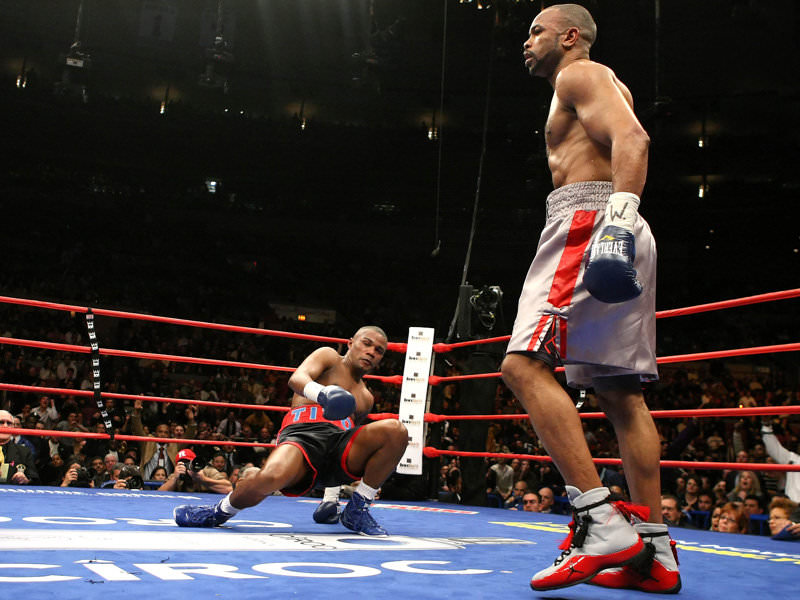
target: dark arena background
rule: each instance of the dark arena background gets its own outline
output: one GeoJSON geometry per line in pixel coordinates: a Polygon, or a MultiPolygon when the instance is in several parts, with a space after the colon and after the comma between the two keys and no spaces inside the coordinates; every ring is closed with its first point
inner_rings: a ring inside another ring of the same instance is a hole
{"type": "MultiPolygon", "coordinates": [[[[0,407],[20,415],[22,429],[45,389],[75,388],[75,397],[49,390],[63,419],[73,404],[86,428],[96,432],[88,357],[69,345],[87,345],[86,307],[317,336],[339,347],[365,322],[383,326],[393,343],[405,343],[410,327],[434,328],[436,341],[451,350],[435,360],[434,378],[498,371],[504,345],[448,346],[510,334],[522,284],[544,224],[546,195],[552,190],[543,133],[552,91],[546,81],[528,77],[521,54],[531,21],[547,2],[528,0],[0,0],[0,194],[3,264],[0,274],[0,407]],[[33,299],[53,305],[27,306],[18,299],[33,299]],[[34,338],[52,346],[19,344],[34,338]]],[[[800,5],[794,0],[585,0],[599,27],[591,58],[611,67],[633,93],[635,113],[651,137],[648,176],[640,210],[658,240],[658,311],[785,291],[781,298],[658,321],[658,357],[758,348],[766,350],[668,361],[645,393],[651,409],[685,411],[657,421],[663,445],[671,447],[689,427],[696,441],[663,459],[765,463],[759,418],[773,408],[776,430],[792,452],[800,451],[799,281],[800,267],[800,5]]],[[[34,598],[87,598],[107,592],[177,598],[310,597],[332,584],[343,593],[439,598],[529,594],[528,577],[551,562],[570,517],[506,511],[486,491],[487,458],[429,451],[423,477],[393,476],[374,512],[392,533],[388,541],[368,539],[310,521],[316,498],[271,498],[219,531],[176,531],[171,510],[191,493],[61,488],[63,471],[41,468],[42,486],[0,485],[0,589],[34,598]],[[464,474],[460,505],[446,503],[441,479],[455,466],[464,474]]],[[[162,361],[104,355],[102,392],[131,395],[118,401],[119,433],[128,434],[133,395],[271,406],[286,411],[289,399],[286,373],[246,368],[245,364],[297,366],[320,339],[290,339],[96,314],[100,346],[160,354],[162,361]],[[178,354],[239,363],[189,365],[170,359],[178,354]]],[[[697,530],[676,530],[686,598],[791,596],[800,562],[800,545],[770,539],[765,518],[753,518],[749,535],[708,531],[707,512],[696,517],[697,530]]],[[[461,421],[430,420],[425,446],[468,452],[545,454],[527,420],[461,421]]],[[[445,416],[519,413],[520,406],[497,377],[430,386],[430,412],[445,416]]],[[[389,351],[372,386],[379,415],[397,414],[403,355],[389,351]]],[[[662,468],[665,491],[678,493],[677,479],[705,475],[710,488],[732,470],[662,468]]],[[[586,418],[596,458],[620,456],[606,421],[586,418]]],[[[626,593],[582,584],[548,598],[614,598],[626,593]]],[[[270,412],[266,431],[228,437],[264,445],[272,441],[280,419],[270,412]]],[[[226,412],[199,405],[210,441],[226,412]]],[[[537,465],[537,480],[559,487],[559,474],[537,465]]],[[[598,410],[593,398],[574,395],[585,413],[598,410]]]]}
{"type": "MultiPolygon", "coordinates": [[[[445,335],[453,314],[464,265],[481,160],[484,155],[476,229],[467,283],[502,286],[505,329],[513,319],[516,299],[544,219],[543,200],[552,187],[546,165],[542,130],[551,91],[546,82],[530,79],[521,64],[521,45],[541,2],[460,3],[425,0],[51,1],[1,0],[0,10],[5,248],[4,288],[39,297],[219,319],[255,319],[272,303],[295,303],[333,309],[351,327],[371,318],[402,336],[408,324],[430,325],[445,335]],[[221,9],[223,50],[213,49],[221,9]]],[[[795,2],[607,0],[588,4],[601,31],[592,56],[612,67],[634,94],[636,112],[652,138],[650,173],[641,208],[659,242],[659,309],[786,288],[798,279],[797,191],[798,101],[797,7],[795,2]]]]}

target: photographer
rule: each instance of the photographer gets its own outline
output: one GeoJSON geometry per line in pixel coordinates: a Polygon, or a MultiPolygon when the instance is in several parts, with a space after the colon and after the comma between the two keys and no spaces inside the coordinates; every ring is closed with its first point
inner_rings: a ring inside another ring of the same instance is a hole
{"type": "Polygon", "coordinates": [[[114,489],[142,490],[144,487],[144,483],[139,468],[134,465],[125,465],[120,471],[118,478],[113,486],[114,489]]]}
{"type": "Polygon", "coordinates": [[[157,491],[182,491],[209,492],[226,494],[232,492],[233,486],[224,473],[209,465],[204,466],[191,449],[184,449],[177,453],[175,469],[163,484],[159,487],[157,491]]]}
{"type": "Polygon", "coordinates": [[[80,487],[85,488],[94,487],[94,482],[88,469],[85,468],[81,462],[72,456],[68,462],[68,467],[63,477],[60,487],[80,487]]]}

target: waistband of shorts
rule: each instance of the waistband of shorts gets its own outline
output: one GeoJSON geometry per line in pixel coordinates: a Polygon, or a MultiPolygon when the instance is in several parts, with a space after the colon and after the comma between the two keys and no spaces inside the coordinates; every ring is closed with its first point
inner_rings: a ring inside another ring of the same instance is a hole
{"type": "Polygon", "coordinates": [[[584,181],[565,185],[555,190],[548,195],[546,202],[547,210],[547,219],[562,218],[572,214],[578,210],[604,210],[609,196],[613,191],[613,184],[609,181],[584,181]]]}

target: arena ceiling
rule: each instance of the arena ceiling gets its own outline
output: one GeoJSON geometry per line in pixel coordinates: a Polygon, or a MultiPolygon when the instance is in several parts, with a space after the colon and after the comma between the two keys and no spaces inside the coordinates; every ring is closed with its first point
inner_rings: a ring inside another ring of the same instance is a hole
{"type": "MultiPolygon", "coordinates": [[[[547,97],[548,91],[526,79],[519,52],[531,19],[545,2],[524,0],[467,1],[445,0],[63,0],[1,0],[0,30],[4,77],[11,78],[26,73],[41,85],[53,86],[70,74],[72,82],[87,83],[89,93],[129,98],[159,106],[163,100],[272,116],[303,114],[306,118],[367,125],[429,122],[444,100],[444,115],[438,115],[439,123],[471,127],[479,125],[489,80],[492,110],[514,116],[533,98],[547,97]],[[66,69],[66,60],[74,53],[86,55],[86,68],[66,69]]],[[[690,98],[712,102],[724,97],[796,94],[797,48],[798,7],[792,0],[672,0],[607,0],[583,2],[594,12],[600,33],[593,55],[613,67],[630,86],[640,104],[650,107],[664,100],[690,98]]]]}

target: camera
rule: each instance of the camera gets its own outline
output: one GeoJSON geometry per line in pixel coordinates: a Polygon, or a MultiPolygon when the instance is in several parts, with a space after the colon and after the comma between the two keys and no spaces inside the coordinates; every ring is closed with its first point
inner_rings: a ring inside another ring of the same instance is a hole
{"type": "Polygon", "coordinates": [[[84,467],[80,467],[76,469],[77,477],[75,480],[69,483],[69,487],[74,487],[87,488],[91,486],[91,480],[92,478],[88,470],[84,467]]]}
{"type": "Polygon", "coordinates": [[[132,475],[126,482],[126,488],[130,490],[140,490],[144,488],[144,483],[142,477],[136,475],[132,475]]]}
{"type": "Polygon", "coordinates": [[[187,473],[181,475],[180,480],[187,482],[191,481],[190,471],[201,471],[205,465],[202,460],[196,456],[195,452],[190,449],[184,449],[179,451],[176,458],[178,463],[182,463],[186,467],[187,473]]]}
{"type": "Polygon", "coordinates": [[[133,490],[140,490],[144,488],[144,482],[139,470],[135,465],[127,465],[120,470],[119,478],[125,480],[126,485],[126,489],[133,490]]]}

